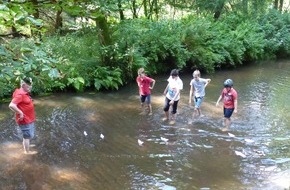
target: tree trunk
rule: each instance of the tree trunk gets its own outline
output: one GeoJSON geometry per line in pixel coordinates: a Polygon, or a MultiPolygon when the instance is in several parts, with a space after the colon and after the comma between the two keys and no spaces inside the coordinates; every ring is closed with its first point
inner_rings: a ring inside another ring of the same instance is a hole
{"type": "Polygon", "coordinates": [[[217,20],[220,16],[225,4],[225,0],[219,0],[217,3],[214,15],[214,19],[217,20]]]}
{"type": "MultiPolygon", "coordinates": [[[[137,11],[136,0],[132,0],[132,6],[133,18],[138,18],[137,11]]],[[[145,1],[146,0],[144,0],[144,1],[145,1]]]]}
{"type": "Polygon", "coordinates": [[[158,0],[153,0],[154,6],[154,10],[157,21],[159,17],[159,9],[158,4],[158,0]]]}
{"type": "Polygon", "coordinates": [[[108,24],[105,16],[104,15],[100,15],[102,16],[97,17],[96,21],[96,25],[98,29],[98,38],[101,45],[106,46],[111,44],[111,40],[110,35],[108,24]]]}
{"type": "Polygon", "coordinates": [[[55,32],[56,31],[62,28],[63,26],[63,22],[61,14],[62,12],[62,7],[60,11],[59,9],[56,14],[55,28],[55,32]]]}
{"type": "MultiPolygon", "coordinates": [[[[98,35],[98,39],[101,46],[106,46],[111,45],[111,36],[110,34],[108,24],[105,15],[100,15],[102,16],[97,17],[95,21],[96,21],[96,26],[98,35]]],[[[109,57],[108,57],[105,53],[101,55],[102,63],[105,63],[107,65],[111,65],[110,62],[111,62],[109,57]]]]}
{"type": "MultiPolygon", "coordinates": [[[[147,19],[148,17],[148,13],[147,0],[143,0],[144,14],[147,19]]],[[[150,2],[149,3],[150,5],[150,2]]]]}
{"type": "Polygon", "coordinates": [[[118,8],[120,16],[120,20],[125,20],[125,18],[122,7],[121,0],[118,0],[118,8]]]}
{"type": "Polygon", "coordinates": [[[278,0],[274,0],[274,6],[273,4],[274,9],[278,10],[278,0]]]}
{"type": "Polygon", "coordinates": [[[147,18],[149,19],[153,19],[152,18],[154,11],[154,0],[152,0],[152,2],[149,0],[149,13],[147,18]]]}
{"type": "Polygon", "coordinates": [[[284,1],[282,0],[280,0],[279,11],[282,12],[283,11],[283,7],[284,1]]]}

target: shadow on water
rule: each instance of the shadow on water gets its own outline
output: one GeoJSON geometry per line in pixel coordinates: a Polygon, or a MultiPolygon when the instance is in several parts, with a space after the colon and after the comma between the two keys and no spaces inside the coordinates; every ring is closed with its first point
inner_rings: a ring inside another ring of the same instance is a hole
{"type": "Polygon", "coordinates": [[[273,68],[272,64],[257,65],[230,71],[221,71],[209,76],[201,76],[206,78],[210,77],[212,81],[206,91],[206,96],[202,106],[203,116],[197,119],[192,119],[193,106],[188,103],[190,75],[181,75],[184,85],[178,111],[177,123],[173,126],[161,121],[163,114],[162,110],[164,99],[162,93],[166,85],[166,77],[156,77],[157,83],[152,93],[153,115],[149,116],[142,114],[139,104],[136,84],[131,84],[117,92],[111,93],[60,94],[35,99],[37,115],[36,127],[38,136],[33,140],[31,149],[38,152],[33,155],[24,155],[21,143],[13,117],[6,104],[0,105],[2,112],[0,116],[1,129],[0,138],[0,183],[1,189],[30,189],[34,190],[69,189],[84,189],[88,190],[103,189],[208,189],[287,189],[290,185],[290,173],[289,169],[290,157],[288,152],[290,144],[289,131],[290,122],[289,115],[290,107],[287,103],[290,95],[289,61],[281,61],[273,68]],[[222,111],[222,106],[216,108],[215,103],[221,90],[223,82],[226,78],[233,78],[235,86],[239,93],[238,114],[233,116],[233,124],[230,132],[220,132],[223,124],[222,111]],[[138,140],[144,142],[140,146],[138,140]]]}

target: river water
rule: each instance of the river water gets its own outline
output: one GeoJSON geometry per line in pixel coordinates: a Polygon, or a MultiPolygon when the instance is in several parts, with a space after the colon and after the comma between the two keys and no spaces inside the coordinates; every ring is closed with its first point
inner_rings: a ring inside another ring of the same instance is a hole
{"type": "Polygon", "coordinates": [[[137,86],[134,82],[116,92],[72,94],[56,94],[46,97],[34,97],[37,115],[36,128],[37,136],[32,142],[32,149],[38,153],[31,155],[24,155],[21,142],[12,113],[8,108],[8,104],[1,104],[0,122],[1,126],[0,139],[0,189],[7,190],[23,190],[27,189],[38,190],[121,190],[125,189],[176,190],[198,189],[205,190],[226,190],[231,189],[246,190],[288,189],[290,185],[290,103],[290,60],[271,63],[261,63],[232,70],[219,71],[211,75],[201,75],[212,80],[206,90],[206,96],[202,105],[202,112],[203,116],[197,119],[192,119],[193,105],[188,105],[189,85],[192,75],[181,72],[180,76],[184,84],[178,109],[177,124],[171,125],[162,121],[164,99],[162,92],[167,84],[166,80],[167,76],[154,76],[157,82],[152,94],[153,116],[148,116],[143,114],[140,108],[137,86]],[[215,103],[222,89],[223,81],[227,78],[232,78],[234,82],[234,88],[239,92],[238,113],[233,115],[232,119],[233,123],[229,132],[222,132],[223,119],[222,106],[216,108],[215,103]],[[138,143],[138,139],[144,142],[141,147],[138,143]],[[169,139],[166,143],[163,138],[169,139]]]}

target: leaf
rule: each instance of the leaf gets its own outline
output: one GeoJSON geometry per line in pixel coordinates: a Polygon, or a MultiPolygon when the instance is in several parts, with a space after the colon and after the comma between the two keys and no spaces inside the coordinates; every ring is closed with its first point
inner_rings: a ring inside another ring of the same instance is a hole
{"type": "Polygon", "coordinates": [[[82,77],[78,77],[77,80],[79,82],[82,84],[86,83],[85,82],[83,78],[82,77]]]}
{"type": "Polygon", "coordinates": [[[51,79],[55,78],[59,78],[60,74],[58,70],[59,69],[54,68],[50,70],[48,75],[51,79]]]}
{"type": "Polygon", "coordinates": [[[14,73],[14,75],[18,76],[22,74],[21,73],[19,70],[16,70],[14,73]]]}
{"type": "Polygon", "coordinates": [[[38,26],[38,27],[43,25],[42,22],[42,20],[40,19],[36,19],[32,17],[27,17],[27,18],[33,25],[38,26]]]}
{"type": "Polygon", "coordinates": [[[98,90],[101,88],[101,85],[98,79],[95,79],[94,85],[97,91],[98,90]]]}

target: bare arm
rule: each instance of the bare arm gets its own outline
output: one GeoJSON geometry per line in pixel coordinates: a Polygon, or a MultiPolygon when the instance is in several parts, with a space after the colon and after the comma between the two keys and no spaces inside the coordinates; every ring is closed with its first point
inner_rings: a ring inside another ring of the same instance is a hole
{"type": "Polygon", "coordinates": [[[179,95],[180,93],[180,89],[177,89],[177,90],[174,97],[171,101],[173,103],[179,95]]]}
{"type": "Polygon", "coordinates": [[[236,100],[238,99],[234,100],[234,108],[235,106],[234,112],[237,113],[238,105],[238,101],[236,100]]]}
{"type": "Polygon", "coordinates": [[[18,108],[16,104],[11,102],[9,105],[9,108],[14,112],[19,114],[20,116],[20,118],[18,119],[23,120],[24,116],[23,112],[18,108]]]}
{"type": "Polygon", "coordinates": [[[152,86],[148,88],[153,89],[154,87],[156,82],[153,78],[152,81],[152,86]]]}
{"type": "Polygon", "coordinates": [[[190,87],[189,100],[189,104],[191,104],[193,92],[194,90],[193,91],[193,87],[194,86],[190,85],[192,87],[190,87]]]}
{"type": "Polygon", "coordinates": [[[169,87],[169,84],[168,84],[165,89],[163,94],[166,95],[167,92],[169,87]]]}
{"type": "Polygon", "coordinates": [[[206,81],[205,88],[211,81],[211,79],[206,79],[206,81]]]}
{"type": "Polygon", "coordinates": [[[216,103],[216,106],[218,106],[220,101],[222,98],[222,96],[220,95],[216,103]]]}

